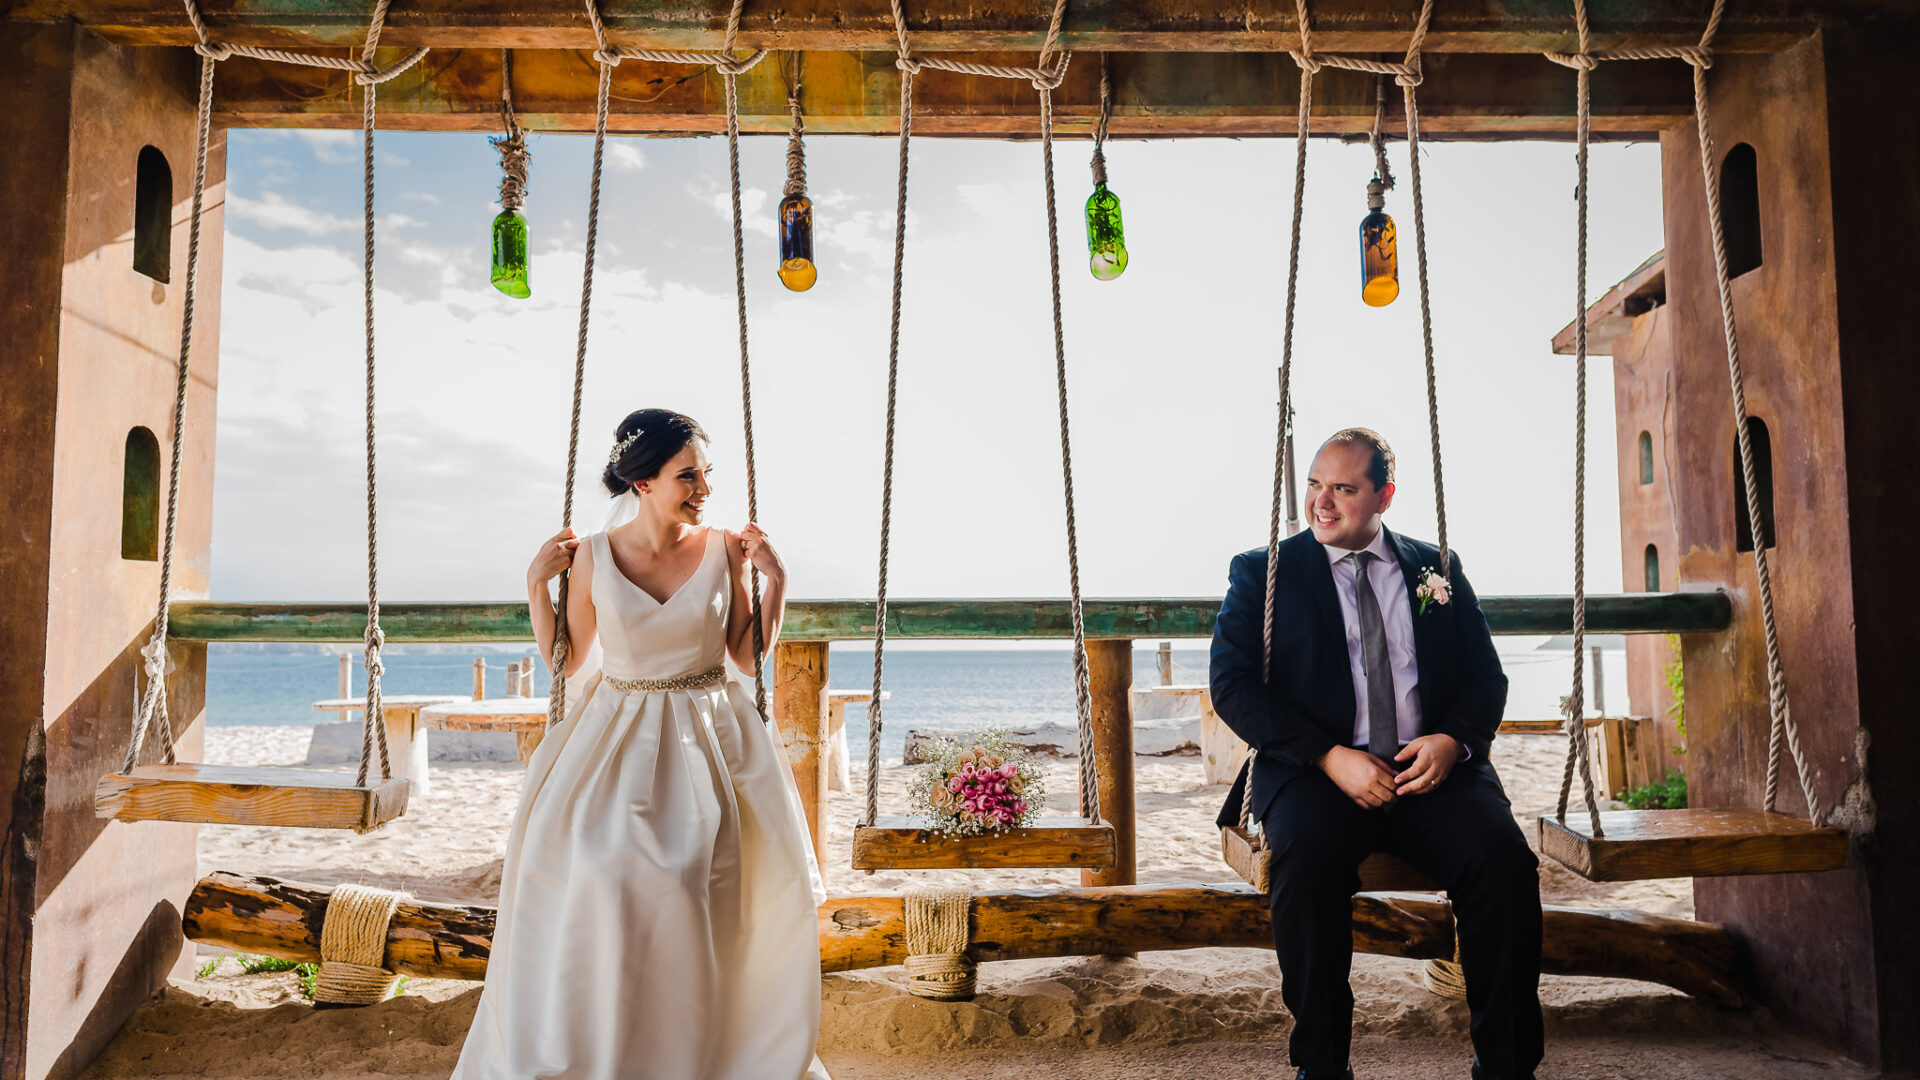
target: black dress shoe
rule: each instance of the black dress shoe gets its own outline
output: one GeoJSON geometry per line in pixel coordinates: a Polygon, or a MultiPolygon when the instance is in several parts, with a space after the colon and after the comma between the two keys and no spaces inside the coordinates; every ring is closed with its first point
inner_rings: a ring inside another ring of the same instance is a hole
{"type": "MultiPolygon", "coordinates": [[[[1471,1069],[1472,1080],[1506,1080],[1482,1066],[1476,1058],[1471,1069]]],[[[1534,1080],[1530,1075],[1522,1080],[1534,1080]]]]}
{"type": "Polygon", "coordinates": [[[1298,1069],[1295,1080],[1342,1080],[1353,1080],[1354,1074],[1352,1068],[1349,1066],[1337,1075],[1322,1073],[1311,1073],[1304,1067],[1298,1069]]]}

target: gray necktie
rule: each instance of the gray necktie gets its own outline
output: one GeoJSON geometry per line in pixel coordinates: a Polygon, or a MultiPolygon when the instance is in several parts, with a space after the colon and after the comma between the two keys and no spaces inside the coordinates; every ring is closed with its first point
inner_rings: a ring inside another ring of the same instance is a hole
{"type": "Polygon", "coordinates": [[[1356,599],[1362,648],[1363,670],[1367,678],[1367,702],[1369,717],[1369,751],[1381,759],[1390,761],[1399,751],[1395,695],[1383,619],[1367,570],[1370,562],[1378,557],[1371,552],[1359,551],[1349,556],[1356,570],[1356,599]]]}

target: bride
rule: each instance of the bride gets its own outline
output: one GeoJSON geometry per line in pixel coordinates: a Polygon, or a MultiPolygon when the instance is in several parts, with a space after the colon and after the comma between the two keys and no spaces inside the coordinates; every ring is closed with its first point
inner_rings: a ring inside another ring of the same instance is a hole
{"type": "Polygon", "coordinates": [[[453,1080],[621,1080],[826,1080],[815,1052],[819,1011],[819,960],[815,909],[825,895],[785,756],[735,669],[753,670],[753,642],[746,567],[762,571],[764,645],[770,654],[781,624],[788,574],[764,532],[751,522],[738,534],[700,524],[711,487],[706,434],[690,417],[649,408],[621,421],[603,479],[618,501],[608,529],[579,541],[569,529],[546,542],[527,571],[532,622],[543,654],[551,655],[555,622],[547,584],[570,566],[568,716],[549,730],[532,758],[507,847],[498,917],[486,983],[453,1080]],[[605,654],[598,672],[587,661],[591,650],[605,654]]]}

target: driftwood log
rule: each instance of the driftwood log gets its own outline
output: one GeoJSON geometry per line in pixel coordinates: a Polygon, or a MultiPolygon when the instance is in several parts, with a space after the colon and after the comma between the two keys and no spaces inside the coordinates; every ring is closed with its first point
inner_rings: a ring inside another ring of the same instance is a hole
{"type": "MultiPolygon", "coordinates": [[[[971,956],[980,961],[1211,947],[1269,948],[1271,941],[1266,898],[1245,886],[1180,884],[981,893],[974,898],[971,956]]],[[[1545,909],[1544,973],[1637,979],[1665,985],[1728,1008],[1741,1003],[1740,955],[1731,934],[1718,926],[1627,911],[1550,906],[1545,909]]],[[[300,961],[316,961],[329,888],[266,877],[216,873],[203,878],[189,897],[183,918],[187,937],[203,944],[300,961]]],[[[490,907],[408,902],[401,904],[389,927],[386,966],[397,972],[426,977],[481,980],[485,974],[496,912],[490,907]]],[[[823,972],[840,972],[901,963],[906,955],[904,901],[899,895],[830,898],[818,912],[823,972]]],[[[1353,932],[1355,951],[1417,959],[1452,958],[1454,933],[1450,907],[1443,898],[1364,893],[1355,897],[1353,932]]]]}

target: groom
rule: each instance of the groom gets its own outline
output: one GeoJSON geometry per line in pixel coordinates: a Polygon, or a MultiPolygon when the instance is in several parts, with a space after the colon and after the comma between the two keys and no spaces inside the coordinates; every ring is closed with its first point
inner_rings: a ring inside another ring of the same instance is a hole
{"type": "Polygon", "coordinates": [[[1530,1080],[1543,1055],[1542,1017],[1537,994],[1542,929],[1536,859],[1523,838],[1488,757],[1508,691],[1484,615],[1455,555],[1444,585],[1426,575],[1442,567],[1436,547],[1388,532],[1380,520],[1395,496],[1393,453],[1375,431],[1352,427],[1335,434],[1317,451],[1306,482],[1311,530],[1278,544],[1270,677],[1261,673],[1268,552],[1261,548],[1235,557],[1212,644],[1210,689],[1216,713],[1259,754],[1233,787],[1220,824],[1238,824],[1241,795],[1250,781],[1253,817],[1262,823],[1271,849],[1271,916],[1285,1003],[1295,1019],[1289,1053],[1300,1080],[1351,1077],[1351,896],[1359,888],[1358,865],[1372,851],[1393,851],[1446,890],[1452,901],[1470,1010],[1475,1080],[1530,1080]]]}

